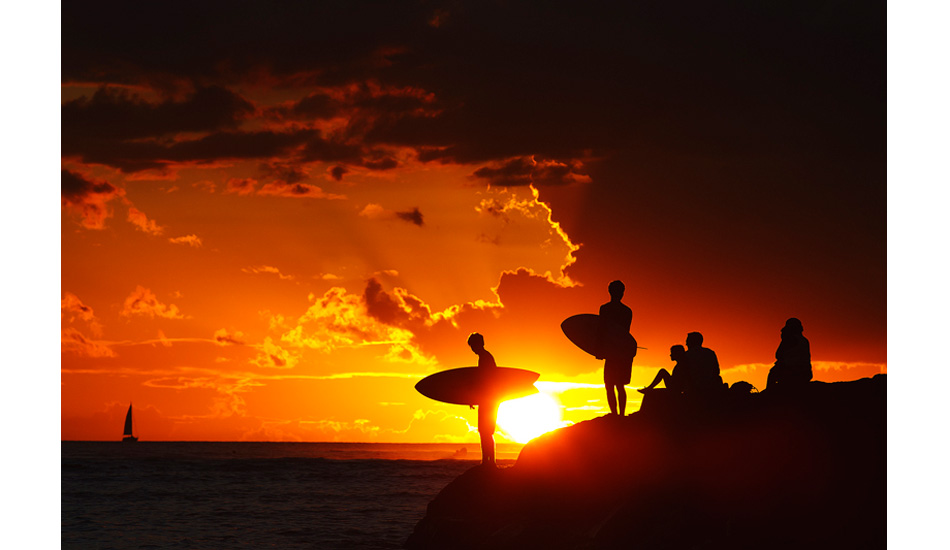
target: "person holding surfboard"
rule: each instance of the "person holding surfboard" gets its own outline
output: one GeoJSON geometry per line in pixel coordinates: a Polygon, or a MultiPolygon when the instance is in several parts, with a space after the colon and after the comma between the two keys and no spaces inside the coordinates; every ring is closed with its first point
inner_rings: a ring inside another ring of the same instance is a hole
{"type": "Polygon", "coordinates": [[[415,389],[424,396],[441,402],[478,407],[478,428],[481,443],[483,464],[495,467],[495,449],[493,435],[495,431],[497,410],[500,403],[504,401],[538,393],[535,383],[539,377],[539,373],[519,368],[497,366],[493,357],[485,348],[484,337],[476,332],[469,336],[467,343],[479,358],[477,366],[450,369],[430,374],[415,384],[415,389]]]}
{"type": "MultiPolygon", "coordinates": [[[[495,467],[495,445],[493,436],[496,426],[497,411],[499,403],[493,400],[478,403],[478,428],[482,453],[482,464],[495,467]]],[[[478,355],[478,368],[498,368],[491,353],[485,349],[484,336],[474,331],[469,337],[467,342],[473,352],[478,355]]],[[[475,409],[475,404],[469,406],[475,409]]]]}
{"type": "Polygon", "coordinates": [[[608,290],[611,300],[600,307],[597,334],[599,353],[596,358],[605,360],[604,369],[604,382],[611,414],[624,416],[627,399],[625,385],[630,383],[633,357],[621,344],[629,335],[632,319],[632,310],[621,301],[625,291],[625,286],[619,279],[608,284],[608,290]]]}

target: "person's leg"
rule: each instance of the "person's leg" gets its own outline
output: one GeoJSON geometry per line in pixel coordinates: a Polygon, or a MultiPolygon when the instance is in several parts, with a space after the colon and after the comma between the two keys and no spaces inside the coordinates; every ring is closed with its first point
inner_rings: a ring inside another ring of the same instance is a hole
{"type": "Polygon", "coordinates": [[[610,410],[612,414],[617,414],[617,401],[616,396],[614,392],[613,385],[609,383],[605,383],[605,387],[607,395],[607,399],[610,410]]]}
{"type": "Polygon", "coordinates": [[[480,432],[480,442],[482,453],[482,464],[494,466],[495,464],[495,451],[493,434],[480,432]]]}
{"type": "Polygon", "coordinates": [[[617,415],[617,396],[614,389],[616,379],[615,368],[610,359],[605,361],[604,368],[604,383],[609,407],[612,414],[617,415]]]}
{"type": "Polygon", "coordinates": [[[653,389],[662,382],[663,382],[668,389],[670,386],[670,382],[672,378],[669,372],[665,369],[661,368],[655,377],[653,381],[649,385],[644,388],[640,389],[639,391],[649,390],[653,389]]]}
{"type": "Polygon", "coordinates": [[[495,447],[493,435],[496,428],[497,411],[498,403],[484,403],[479,406],[478,424],[482,454],[482,463],[495,466],[495,447]]]}
{"type": "Polygon", "coordinates": [[[618,384],[616,385],[618,400],[618,411],[620,416],[625,416],[625,411],[626,399],[627,399],[625,387],[623,384],[618,384]]]}

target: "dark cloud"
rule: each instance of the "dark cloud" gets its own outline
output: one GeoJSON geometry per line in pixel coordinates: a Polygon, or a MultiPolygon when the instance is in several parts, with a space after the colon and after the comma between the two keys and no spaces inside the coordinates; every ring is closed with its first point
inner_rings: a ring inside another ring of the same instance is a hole
{"type": "Polygon", "coordinates": [[[317,161],[330,162],[334,162],[345,161],[355,163],[360,162],[362,149],[358,146],[333,142],[325,139],[311,139],[306,142],[301,155],[301,160],[307,162],[317,161]]]}
{"type": "Polygon", "coordinates": [[[215,343],[223,346],[228,345],[245,345],[244,340],[237,335],[229,333],[228,331],[222,329],[215,332],[214,339],[215,343]]]}
{"type": "Polygon", "coordinates": [[[346,198],[342,195],[332,194],[324,192],[321,188],[310,184],[302,183],[289,184],[281,181],[274,181],[264,185],[256,192],[260,195],[270,195],[297,198],[340,199],[346,198]]]}
{"type": "Polygon", "coordinates": [[[407,211],[397,212],[395,214],[398,218],[421,227],[424,223],[422,214],[416,206],[411,211],[407,211]]]}
{"type": "Polygon", "coordinates": [[[386,115],[427,114],[432,114],[435,110],[433,105],[434,97],[430,97],[423,89],[413,88],[406,88],[402,89],[385,89],[365,92],[356,97],[353,103],[355,107],[368,111],[386,115]]]}
{"type": "Polygon", "coordinates": [[[409,86],[398,87],[382,86],[374,79],[362,82],[357,82],[329,91],[321,90],[308,95],[292,105],[275,108],[272,112],[280,118],[301,120],[328,119],[341,116],[350,119],[348,133],[357,134],[377,124],[379,120],[394,121],[407,116],[435,116],[440,108],[434,95],[421,88],[409,86]]]}
{"type": "MultiPolygon", "coordinates": [[[[288,110],[287,116],[316,120],[345,113],[349,121],[343,142],[326,139],[306,142],[302,160],[356,163],[360,153],[378,146],[414,146],[424,161],[494,163],[531,156],[561,160],[653,150],[674,151],[693,156],[795,156],[808,163],[830,150],[850,158],[882,154],[885,141],[885,3],[804,1],[791,3],[741,1],[723,5],[697,3],[686,6],[651,1],[619,4],[544,2],[426,2],[410,5],[374,5],[372,11],[357,3],[284,3],[276,7],[261,3],[175,2],[144,15],[124,3],[111,2],[63,7],[63,81],[160,85],[181,81],[227,100],[198,118],[204,126],[226,123],[246,107],[232,90],[244,84],[347,89],[345,95],[314,90],[288,110]]],[[[110,118],[121,107],[137,112],[134,100],[109,96],[110,118]]],[[[153,109],[140,115],[152,132],[166,131],[153,109]]],[[[155,165],[159,157],[141,153],[138,164],[155,165]]],[[[64,135],[75,135],[71,116],[64,116],[64,135]]],[[[183,113],[185,105],[170,103],[163,108],[183,113]]],[[[101,150],[87,157],[110,160],[112,156],[101,150]]],[[[547,185],[563,182],[552,169],[547,185]]],[[[64,138],[64,150],[83,149],[64,138]]],[[[516,173],[507,186],[526,179],[516,173]]],[[[197,91],[189,104],[202,105],[197,91]]],[[[122,125],[102,123],[112,132],[122,125]]]]}
{"type": "MultiPolygon", "coordinates": [[[[433,2],[365,7],[357,3],[283,3],[278,7],[258,3],[176,2],[144,15],[126,4],[111,2],[63,7],[63,77],[65,81],[157,82],[164,78],[232,85],[268,74],[274,85],[346,85],[376,81],[386,90],[409,89],[431,93],[445,111],[437,116],[383,116],[409,113],[428,105],[422,96],[357,92],[353,104],[377,113],[364,133],[368,142],[440,147],[445,161],[484,162],[536,154],[558,159],[577,158],[583,150],[616,151],[618,147],[658,146],[698,152],[769,152],[846,144],[850,148],[883,147],[885,42],[885,3],[804,1],[792,3],[740,1],[724,5],[697,3],[686,6],[651,1],[619,4],[547,2],[433,2]]],[[[302,115],[326,116],[335,102],[316,93],[297,105],[302,115]]]]}
{"type": "Polygon", "coordinates": [[[400,325],[408,321],[409,317],[408,313],[400,307],[399,302],[385,291],[380,283],[377,279],[373,278],[368,281],[364,291],[363,298],[368,314],[372,317],[384,323],[391,325],[400,325]]]}
{"type": "Polygon", "coordinates": [[[64,141],[88,139],[115,139],[119,140],[162,136],[184,132],[204,132],[236,128],[240,120],[254,110],[254,106],[238,95],[220,86],[199,88],[183,101],[167,100],[157,103],[151,103],[123,89],[103,87],[96,91],[91,98],[83,97],[64,103],[61,110],[64,141]]]}
{"type": "Polygon", "coordinates": [[[276,6],[266,2],[232,2],[209,0],[198,3],[174,0],[146,9],[114,0],[105,0],[93,6],[63,6],[62,53],[62,78],[66,82],[110,81],[137,84],[161,85],[177,81],[233,83],[252,73],[269,78],[274,85],[307,84],[326,86],[362,81],[391,64],[405,38],[428,28],[426,21],[434,9],[423,4],[387,3],[373,5],[371,9],[361,3],[292,1],[276,6]]]}
{"type": "Polygon", "coordinates": [[[491,185],[509,187],[531,185],[541,186],[558,185],[590,181],[589,176],[574,171],[574,167],[568,164],[556,161],[543,161],[539,162],[533,157],[520,157],[501,163],[496,163],[479,169],[472,173],[474,177],[487,180],[491,185]]]}
{"type": "Polygon", "coordinates": [[[329,95],[321,92],[316,92],[302,99],[291,107],[289,114],[297,117],[304,118],[324,119],[329,118],[338,112],[340,107],[340,103],[329,95]]]}
{"type": "Polygon", "coordinates": [[[128,172],[159,168],[176,163],[208,163],[224,159],[296,159],[301,162],[324,161],[331,162],[343,160],[360,161],[360,147],[338,144],[325,140],[317,130],[304,129],[289,131],[232,131],[216,132],[200,138],[168,142],[152,140],[120,141],[101,139],[89,139],[63,140],[62,154],[67,157],[77,157],[85,162],[106,164],[128,172]]]}
{"type": "Polygon", "coordinates": [[[341,181],[345,174],[349,172],[347,168],[343,166],[338,165],[331,168],[330,173],[332,178],[337,181],[341,181]]]}
{"type": "Polygon", "coordinates": [[[226,183],[225,193],[233,193],[241,195],[246,195],[255,192],[258,183],[256,180],[243,178],[231,178],[226,183]]]}
{"type": "Polygon", "coordinates": [[[531,173],[534,162],[530,157],[520,157],[522,158],[513,159],[503,164],[489,167],[484,167],[475,171],[473,175],[478,178],[488,179],[490,183],[495,185],[508,186],[523,186],[532,183],[531,173]]]}
{"type": "Polygon", "coordinates": [[[157,157],[181,162],[190,161],[211,161],[222,158],[241,159],[266,158],[277,156],[289,156],[292,150],[302,145],[308,146],[311,142],[325,143],[316,130],[301,130],[288,132],[266,131],[251,132],[247,131],[219,132],[197,139],[176,142],[167,146],[156,144],[161,150],[163,154],[157,157]]]}
{"type": "Polygon", "coordinates": [[[97,182],[87,179],[81,175],[68,170],[61,170],[61,197],[64,202],[75,203],[80,203],[93,195],[112,197],[118,192],[116,187],[105,181],[97,182]]]}
{"type": "Polygon", "coordinates": [[[110,201],[123,195],[124,191],[107,182],[101,181],[94,181],[74,172],[67,170],[61,170],[61,203],[63,208],[76,214],[81,218],[80,224],[89,229],[101,229],[105,227],[105,220],[111,216],[110,201]]]}
{"type": "Polygon", "coordinates": [[[381,171],[389,170],[397,167],[400,164],[395,159],[386,157],[378,160],[364,160],[363,166],[372,170],[381,171]]]}
{"type": "Polygon", "coordinates": [[[299,166],[277,162],[272,163],[263,163],[260,168],[262,173],[266,176],[287,184],[294,184],[308,180],[308,174],[299,166]]]}
{"type": "Polygon", "coordinates": [[[429,324],[432,320],[432,313],[430,308],[425,302],[401,288],[396,288],[391,292],[387,292],[377,278],[372,278],[367,281],[363,296],[363,302],[369,315],[382,323],[408,329],[417,334],[427,331],[429,324]]]}

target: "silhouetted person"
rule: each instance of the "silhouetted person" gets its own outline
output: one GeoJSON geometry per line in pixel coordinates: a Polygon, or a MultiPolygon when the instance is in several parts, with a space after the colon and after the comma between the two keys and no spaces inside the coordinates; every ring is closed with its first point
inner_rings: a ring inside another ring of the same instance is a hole
{"type": "Polygon", "coordinates": [[[720,368],[717,356],[713,350],[702,346],[703,340],[702,334],[698,332],[692,332],[687,335],[686,342],[687,349],[686,356],[689,363],[694,384],[691,390],[701,392],[720,390],[723,384],[720,374],[720,368]]]}
{"type": "Polygon", "coordinates": [[[675,362],[672,374],[664,368],[661,368],[652,382],[647,386],[639,390],[641,393],[645,393],[656,388],[661,382],[672,392],[678,394],[688,392],[693,383],[685,349],[682,345],[675,345],[670,348],[670,359],[675,362]]]}
{"type": "MultiPolygon", "coordinates": [[[[496,429],[496,420],[498,403],[489,401],[478,404],[478,428],[482,453],[482,464],[495,466],[495,447],[493,435],[496,429]]],[[[484,339],[482,335],[476,332],[470,335],[467,342],[473,352],[478,355],[478,368],[497,368],[493,355],[485,349],[484,339]]]]}
{"type": "Polygon", "coordinates": [[[781,330],[781,341],[775,354],[776,362],[769,372],[767,384],[767,389],[789,389],[806,386],[813,376],[810,358],[810,348],[808,340],[803,336],[803,327],[801,321],[796,318],[789,318],[781,330]]]}
{"type": "Polygon", "coordinates": [[[608,289],[611,300],[600,307],[599,316],[598,339],[601,351],[600,358],[605,359],[604,372],[604,382],[610,409],[613,414],[624,415],[626,402],[626,391],[624,385],[630,383],[633,355],[623,349],[623,342],[628,337],[632,320],[632,310],[621,302],[625,289],[624,284],[618,280],[610,283],[608,289]]]}

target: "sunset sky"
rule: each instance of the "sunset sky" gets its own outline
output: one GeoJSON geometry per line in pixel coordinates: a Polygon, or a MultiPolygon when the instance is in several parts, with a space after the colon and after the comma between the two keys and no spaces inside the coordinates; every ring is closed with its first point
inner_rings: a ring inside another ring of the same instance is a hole
{"type": "MultiPolygon", "coordinates": [[[[571,345],[558,326],[570,314],[597,312],[613,279],[623,280],[640,351],[634,362],[628,413],[639,407],[639,392],[662,366],[670,369],[669,348],[697,330],[718,356],[725,382],[745,380],[762,390],[787,317],[803,321],[817,381],[852,380],[888,371],[887,48],[884,2],[696,3],[687,9],[670,3],[524,2],[170,2],[144,6],[125,2],[66,3],[62,6],[61,125],[61,439],[118,440],[130,401],[142,440],[477,442],[475,410],[425,399],[412,386],[428,373],[477,363],[465,340],[480,331],[498,364],[540,372],[539,390],[557,404],[562,425],[607,413],[601,363],[571,345]]],[[[517,441],[511,415],[499,417],[499,441],[517,441]]]]}

